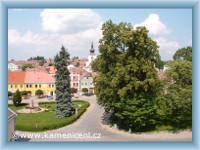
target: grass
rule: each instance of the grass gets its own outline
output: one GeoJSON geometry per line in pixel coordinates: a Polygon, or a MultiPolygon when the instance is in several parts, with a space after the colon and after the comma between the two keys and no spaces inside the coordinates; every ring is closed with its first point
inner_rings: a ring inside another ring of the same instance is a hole
{"type": "MultiPolygon", "coordinates": [[[[78,115],[74,114],[69,117],[63,118],[56,118],[55,110],[55,106],[56,106],[55,102],[46,102],[46,107],[50,106],[50,111],[46,111],[37,113],[18,113],[18,116],[16,120],[16,130],[27,131],[32,131],[34,132],[43,131],[55,129],[65,126],[66,126],[76,121],[82,114],[90,104],[88,103],[90,102],[79,100],[75,100],[71,102],[73,103],[73,105],[75,108],[79,106],[76,105],[82,105],[80,109],[78,111],[78,115]],[[36,125],[36,121],[38,121],[37,128],[36,125]]],[[[38,106],[45,108],[45,102],[41,102],[37,104],[40,105],[38,106]]],[[[16,106],[9,105],[8,107],[12,109],[12,110],[16,110],[15,107],[16,106]]],[[[26,106],[24,105],[25,106],[21,106],[17,109],[21,108],[21,109],[26,106]]]]}
{"type": "Polygon", "coordinates": [[[12,110],[16,112],[17,110],[22,109],[27,105],[29,104],[27,103],[21,103],[20,105],[16,107],[14,104],[8,104],[8,107],[12,110]]]}

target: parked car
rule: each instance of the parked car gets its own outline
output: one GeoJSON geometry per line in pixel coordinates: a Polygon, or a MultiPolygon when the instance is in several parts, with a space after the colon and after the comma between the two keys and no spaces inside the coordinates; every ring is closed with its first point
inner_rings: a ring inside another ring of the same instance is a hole
{"type": "Polygon", "coordinates": [[[93,93],[86,93],[86,97],[87,96],[95,95],[93,93]]]}
{"type": "Polygon", "coordinates": [[[53,96],[48,96],[46,97],[50,100],[53,100],[53,96]]]}
{"type": "Polygon", "coordinates": [[[75,99],[76,98],[79,98],[79,95],[78,94],[74,94],[75,99]]]}

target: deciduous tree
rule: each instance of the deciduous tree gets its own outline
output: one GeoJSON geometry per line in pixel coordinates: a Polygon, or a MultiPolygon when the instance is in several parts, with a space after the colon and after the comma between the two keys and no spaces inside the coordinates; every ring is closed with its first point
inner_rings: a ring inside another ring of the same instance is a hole
{"type": "Polygon", "coordinates": [[[157,44],[148,35],[148,30],[144,27],[138,27],[133,31],[131,23],[125,23],[115,24],[110,20],[102,25],[103,35],[99,42],[100,43],[99,48],[100,55],[98,59],[99,68],[99,76],[95,76],[95,93],[97,96],[98,103],[104,107],[106,113],[114,109],[114,115],[118,118],[118,122],[119,126],[122,123],[132,127],[136,130],[138,130],[142,127],[149,125],[155,124],[155,120],[154,118],[156,111],[154,107],[154,100],[157,95],[158,88],[160,84],[160,81],[157,76],[157,72],[153,64],[160,60],[160,57],[157,44]]]}
{"type": "Polygon", "coordinates": [[[190,46],[186,47],[185,49],[185,47],[177,50],[175,54],[173,56],[174,60],[187,60],[192,62],[192,47],[190,46]]]}

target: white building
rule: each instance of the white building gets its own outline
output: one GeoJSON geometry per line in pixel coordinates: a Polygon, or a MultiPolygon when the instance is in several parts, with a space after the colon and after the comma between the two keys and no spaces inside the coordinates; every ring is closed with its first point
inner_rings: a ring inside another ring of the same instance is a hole
{"type": "Polygon", "coordinates": [[[19,66],[13,63],[8,63],[8,70],[14,71],[19,70],[18,67],[19,66]]]}

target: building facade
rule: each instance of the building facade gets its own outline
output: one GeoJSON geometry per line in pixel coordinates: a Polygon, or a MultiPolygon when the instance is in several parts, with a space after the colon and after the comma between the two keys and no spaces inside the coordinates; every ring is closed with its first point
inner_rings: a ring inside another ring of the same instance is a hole
{"type": "Polygon", "coordinates": [[[46,73],[42,72],[8,72],[8,91],[15,93],[17,90],[22,91],[28,91],[31,95],[35,95],[36,90],[40,89],[41,90],[42,90],[45,95],[55,95],[55,78],[52,77],[46,73]]]}
{"type": "Polygon", "coordinates": [[[91,76],[92,75],[87,72],[86,72],[82,74],[80,81],[80,87],[81,91],[83,88],[87,88],[89,93],[94,93],[94,90],[93,77],[91,76]]]}

